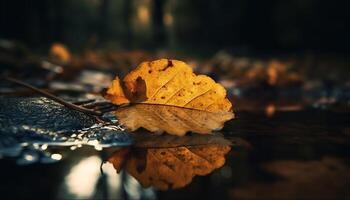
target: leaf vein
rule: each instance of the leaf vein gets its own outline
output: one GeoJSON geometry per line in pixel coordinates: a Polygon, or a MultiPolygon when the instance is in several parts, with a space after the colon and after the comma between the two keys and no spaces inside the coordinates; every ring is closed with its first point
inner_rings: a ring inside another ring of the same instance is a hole
{"type": "Polygon", "coordinates": [[[155,93],[148,99],[151,99],[158,94],[159,91],[170,82],[173,80],[174,80],[174,78],[181,72],[179,72],[177,73],[164,84],[155,91],[155,93]]]}
{"type": "Polygon", "coordinates": [[[204,95],[213,89],[214,88],[210,88],[210,89],[201,94],[196,96],[189,101],[182,106],[184,106],[188,105],[190,103],[194,100],[204,95]]]}

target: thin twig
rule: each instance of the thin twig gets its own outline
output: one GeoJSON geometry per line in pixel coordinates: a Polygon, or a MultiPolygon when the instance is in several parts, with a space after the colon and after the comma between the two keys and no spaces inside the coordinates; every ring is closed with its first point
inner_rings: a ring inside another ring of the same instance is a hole
{"type": "Polygon", "coordinates": [[[112,103],[104,101],[102,102],[96,102],[88,104],[85,104],[84,107],[86,108],[90,108],[99,107],[111,104],[112,103]]]}
{"type": "Polygon", "coordinates": [[[100,112],[105,113],[113,111],[117,109],[117,106],[116,105],[112,105],[107,107],[101,108],[99,110],[100,112]]]}
{"type": "Polygon", "coordinates": [[[81,101],[73,102],[73,104],[78,105],[85,105],[91,103],[95,101],[94,99],[90,99],[81,101]]]}
{"type": "Polygon", "coordinates": [[[83,113],[86,114],[97,116],[101,116],[102,114],[101,112],[88,109],[85,108],[80,106],[75,105],[49,93],[37,88],[19,80],[15,79],[16,78],[5,77],[5,80],[12,82],[30,89],[50,99],[67,107],[78,111],[83,113]]]}

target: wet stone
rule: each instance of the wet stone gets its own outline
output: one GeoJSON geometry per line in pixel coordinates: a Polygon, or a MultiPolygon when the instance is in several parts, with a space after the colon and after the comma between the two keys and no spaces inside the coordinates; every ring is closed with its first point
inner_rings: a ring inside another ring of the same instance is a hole
{"type": "Polygon", "coordinates": [[[55,102],[44,97],[30,98],[4,97],[0,97],[0,133],[10,133],[19,134],[32,131],[39,132],[44,135],[53,132],[67,132],[92,126],[96,121],[94,118],[87,115],[71,109],[69,109],[55,102]]]}
{"type": "Polygon", "coordinates": [[[33,145],[43,144],[51,146],[78,146],[87,145],[92,146],[98,149],[116,146],[127,146],[133,143],[131,136],[127,133],[117,124],[97,123],[96,119],[83,113],[67,108],[53,101],[43,97],[30,98],[6,97],[0,97],[0,155],[11,156],[19,156],[25,147],[33,145]]]}

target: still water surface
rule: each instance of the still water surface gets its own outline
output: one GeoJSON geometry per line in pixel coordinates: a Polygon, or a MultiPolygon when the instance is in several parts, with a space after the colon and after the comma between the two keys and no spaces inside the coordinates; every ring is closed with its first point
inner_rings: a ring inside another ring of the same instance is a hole
{"type": "MultiPolygon", "coordinates": [[[[296,199],[303,197],[315,199],[326,198],[349,198],[350,176],[350,118],[347,110],[334,108],[324,109],[309,107],[293,107],[293,109],[280,109],[270,105],[256,111],[237,110],[235,119],[226,123],[223,130],[211,136],[201,136],[193,134],[180,138],[169,136],[152,136],[145,131],[140,131],[137,136],[130,137],[120,126],[103,126],[94,124],[84,117],[78,123],[92,123],[89,129],[81,129],[74,135],[56,131],[49,127],[43,126],[40,130],[36,126],[34,132],[39,130],[39,136],[28,136],[23,139],[23,135],[34,131],[33,127],[22,127],[17,130],[14,137],[4,134],[6,127],[1,125],[2,131],[0,169],[0,193],[6,199],[23,199],[27,198],[50,199],[216,199],[232,199],[251,198],[277,199],[286,198],[296,199]]],[[[60,124],[56,124],[54,128],[60,128],[60,124]]],[[[79,124],[75,123],[76,128],[80,129],[79,124]]]]}

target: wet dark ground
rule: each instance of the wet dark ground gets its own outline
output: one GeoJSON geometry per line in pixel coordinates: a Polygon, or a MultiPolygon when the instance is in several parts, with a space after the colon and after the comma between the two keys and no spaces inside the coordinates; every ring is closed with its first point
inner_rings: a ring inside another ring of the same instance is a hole
{"type": "MultiPolygon", "coordinates": [[[[22,149],[18,155],[9,155],[3,152],[0,162],[1,185],[0,191],[4,199],[24,199],[28,198],[51,199],[70,199],[74,198],[93,199],[201,199],[287,199],[349,199],[350,170],[350,120],[349,113],[341,109],[324,109],[307,107],[291,111],[277,111],[270,113],[259,111],[236,111],[236,119],[226,123],[225,127],[221,132],[225,139],[232,142],[230,152],[225,155],[226,161],[224,165],[204,176],[195,176],[191,182],[183,188],[166,190],[158,190],[154,187],[144,188],[131,176],[122,170],[118,175],[110,163],[104,163],[100,172],[100,164],[110,156],[120,147],[100,148],[94,144],[81,147],[76,144],[65,147],[61,145],[50,146],[52,136],[44,131],[40,135],[44,135],[48,143],[42,142],[40,137],[31,142],[37,145],[30,145],[30,140],[25,144],[16,137],[16,142],[21,142],[22,149]]],[[[114,137],[113,141],[116,146],[127,146],[126,142],[129,138],[114,137]]],[[[91,126],[90,121],[85,119],[79,122],[88,122],[79,126],[91,126]]],[[[99,142],[103,144],[103,137],[95,133],[99,142]]],[[[203,142],[203,148],[210,144],[203,142]]],[[[21,130],[16,133],[21,135],[21,130]]],[[[187,145],[186,141],[181,145],[187,145]]],[[[146,148],[152,148],[152,144],[146,148]]],[[[48,126],[45,130],[52,128],[48,126]]],[[[3,123],[2,128],[6,127],[3,123]]]]}
{"type": "MultiPolygon", "coordinates": [[[[181,138],[162,135],[154,136],[143,130],[131,134],[121,127],[113,115],[106,114],[105,118],[114,123],[104,124],[94,118],[68,108],[1,79],[0,84],[0,199],[350,199],[350,85],[345,72],[340,70],[329,70],[334,64],[320,61],[310,66],[303,66],[303,62],[294,59],[291,66],[273,61],[260,61],[253,58],[238,58],[222,52],[210,60],[202,63],[192,60],[194,64],[200,64],[201,68],[197,68],[197,72],[209,75],[224,85],[233,104],[235,119],[226,123],[223,129],[212,136],[199,136],[193,133],[181,138]],[[173,160],[167,160],[161,157],[166,152],[173,152],[173,160]],[[158,162],[147,157],[152,154],[160,156],[158,162]],[[120,173],[116,172],[120,159],[122,161],[120,173]],[[109,162],[111,158],[115,158],[113,165],[109,162]],[[188,152],[177,156],[176,152],[188,152]],[[147,176],[136,176],[143,172],[147,176]]],[[[48,91],[70,102],[75,102],[89,99],[102,100],[100,93],[109,84],[116,73],[125,74],[142,61],[146,59],[144,54],[136,58],[134,53],[123,59],[117,51],[115,57],[97,54],[91,58],[82,56],[66,65],[58,64],[42,58],[29,56],[29,62],[17,63],[18,58],[14,55],[10,62],[0,60],[4,69],[0,74],[18,78],[37,87],[44,88],[48,91]]]]}

